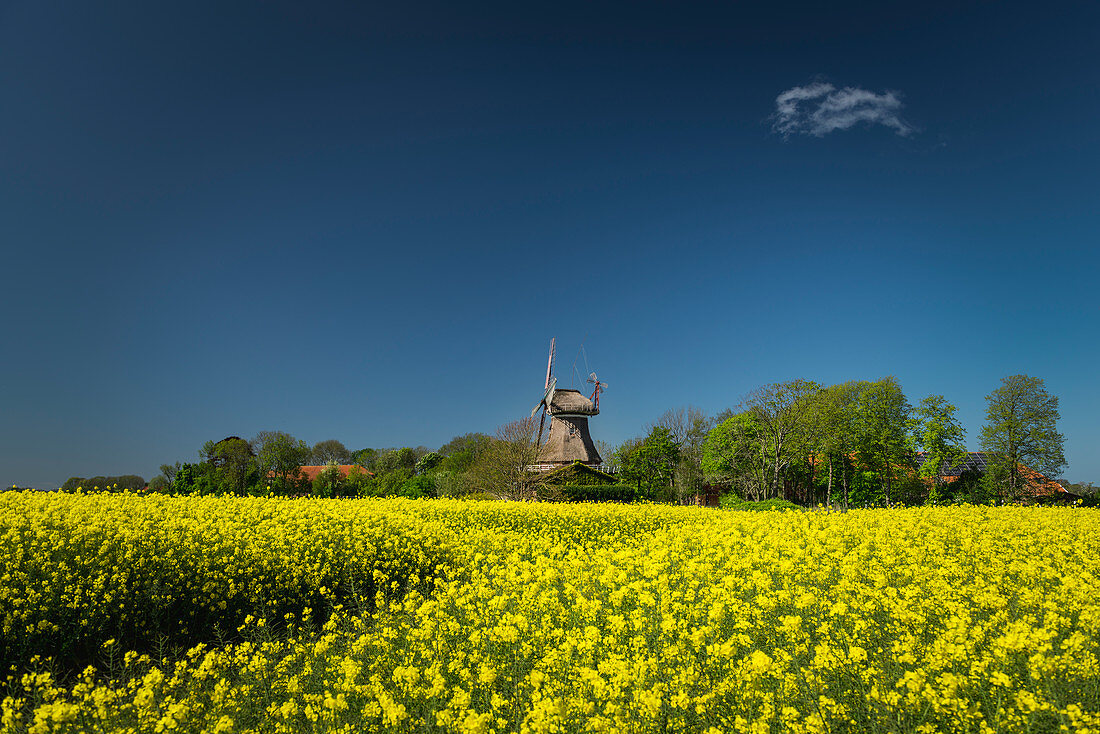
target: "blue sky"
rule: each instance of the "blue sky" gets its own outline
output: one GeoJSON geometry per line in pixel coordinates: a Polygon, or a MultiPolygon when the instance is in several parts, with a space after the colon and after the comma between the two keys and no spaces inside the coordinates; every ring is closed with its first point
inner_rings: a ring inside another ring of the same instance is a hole
{"type": "Polygon", "coordinates": [[[172,7],[146,3],[10,2],[0,7],[0,238],[5,276],[0,295],[0,481],[48,488],[74,475],[156,473],[159,463],[193,459],[205,440],[282,429],[310,442],[337,437],[351,448],[442,444],[458,433],[487,431],[527,413],[540,397],[549,338],[558,337],[558,385],[568,386],[576,354],[610,384],[593,436],[617,444],[672,407],[693,404],[715,414],[763,383],[801,377],[828,383],[896,375],[913,403],[934,392],[957,404],[975,450],[987,394],[1010,374],[1038,375],[1061,400],[1069,479],[1100,482],[1098,364],[1100,72],[1094,60],[1100,5],[1006,3],[655,4],[187,3],[172,7]]]}

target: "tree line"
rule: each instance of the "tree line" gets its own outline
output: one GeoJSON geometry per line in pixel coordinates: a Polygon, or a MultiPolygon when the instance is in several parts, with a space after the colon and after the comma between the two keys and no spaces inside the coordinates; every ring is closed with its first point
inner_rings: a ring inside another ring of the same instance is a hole
{"type": "Polygon", "coordinates": [[[1064,438],[1057,430],[1058,398],[1046,391],[1043,380],[1025,375],[1008,376],[987,397],[986,421],[978,437],[987,462],[984,469],[971,468],[950,482],[942,477],[949,469],[967,465],[966,432],[956,417],[957,408],[942,395],[927,396],[913,407],[895,377],[828,385],[800,379],[763,385],[747,395],[739,405],[710,419],[694,408],[671,411],[649,427],[649,433],[626,442],[612,455],[621,476],[662,489],[668,499],[684,498],[710,486],[732,491],[745,500],[758,501],[779,498],[804,504],[852,505],[919,504],[924,502],[1014,500],[1027,496],[1036,478],[1029,470],[1053,478],[1066,466],[1063,450],[1064,438]]]}
{"type": "Polygon", "coordinates": [[[449,493],[454,476],[463,474],[481,453],[490,437],[474,433],[456,437],[435,452],[423,446],[411,447],[349,450],[340,440],[328,439],[311,445],[283,431],[265,431],[248,440],[236,437],[208,441],[199,449],[199,461],[161,465],[160,474],[148,483],[151,491],[193,494],[310,495],[326,497],[390,496],[423,497],[449,493]],[[315,476],[306,475],[301,470],[304,465],[325,467],[315,476]]]}
{"type": "MultiPolygon", "coordinates": [[[[957,408],[941,395],[931,395],[912,406],[895,377],[828,385],[802,379],[773,383],[754,389],[736,406],[711,417],[695,407],[671,409],[646,427],[643,434],[613,447],[597,441],[607,469],[621,484],[605,496],[679,502],[708,488],[731,492],[747,502],[783,499],[806,505],[821,504],[851,506],[928,502],[1014,500],[1026,494],[1031,476],[1024,467],[1055,478],[1064,467],[1063,437],[1056,429],[1059,399],[1047,392],[1042,379],[1014,374],[986,397],[987,412],[978,440],[989,461],[982,471],[966,470],[953,482],[942,481],[946,469],[964,464],[966,431],[956,418],[957,408]]],[[[283,431],[264,431],[247,440],[235,436],[203,444],[197,461],[166,464],[147,487],[153,491],[196,494],[312,495],[326,497],[402,496],[407,497],[487,497],[522,499],[562,499],[563,491],[529,468],[538,462],[537,422],[529,418],[502,425],[494,435],[467,432],[433,451],[424,446],[351,450],[334,438],[310,445],[283,431]],[[326,467],[314,476],[304,476],[299,469],[305,465],[326,467]]],[[[92,488],[94,482],[73,477],[62,489],[92,488]]],[[[1066,487],[1083,495],[1094,491],[1092,484],[1066,487]]],[[[144,484],[140,477],[127,477],[122,489],[144,484]]],[[[97,477],[95,487],[111,487],[107,477],[97,477]]]]}

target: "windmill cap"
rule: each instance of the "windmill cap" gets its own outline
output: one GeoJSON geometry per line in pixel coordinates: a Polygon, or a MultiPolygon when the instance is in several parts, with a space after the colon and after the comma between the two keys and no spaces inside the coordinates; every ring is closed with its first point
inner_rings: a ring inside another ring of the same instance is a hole
{"type": "Polygon", "coordinates": [[[550,414],[571,413],[595,415],[599,412],[592,402],[578,390],[572,389],[556,389],[550,402],[550,414]]]}

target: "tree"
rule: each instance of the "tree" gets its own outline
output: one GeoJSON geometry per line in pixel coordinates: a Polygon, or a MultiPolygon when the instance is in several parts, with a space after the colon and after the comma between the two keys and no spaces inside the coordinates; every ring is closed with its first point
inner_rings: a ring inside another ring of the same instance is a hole
{"type": "Polygon", "coordinates": [[[529,470],[537,461],[539,447],[536,442],[537,421],[530,417],[525,418],[502,425],[494,438],[468,473],[470,484],[475,490],[511,499],[533,499],[541,482],[540,475],[529,470]]]}
{"type": "Polygon", "coordinates": [[[354,452],[352,455],[352,461],[356,464],[366,469],[371,470],[378,456],[378,450],[371,448],[365,448],[354,452]]]}
{"type": "Polygon", "coordinates": [[[349,471],[344,481],[344,489],[349,496],[358,497],[366,497],[375,495],[376,477],[356,464],[349,471]]]}
{"type": "Polygon", "coordinates": [[[430,451],[425,446],[415,448],[409,447],[403,447],[399,449],[383,449],[376,452],[373,459],[367,467],[381,477],[394,471],[406,471],[408,476],[412,476],[417,460],[430,451]]]}
{"type": "Polygon", "coordinates": [[[200,456],[216,469],[215,481],[223,484],[225,491],[243,494],[251,476],[259,469],[250,443],[237,437],[229,437],[219,441],[207,441],[200,451],[200,456]]]}
{"type": "Polygon", "coordinates": [[[329,461],[312,482],[312,495],[328,498],[339,497],[344,489],[345,482],[344,477],[335,461],[329,461]]]}
{"type": "Polygon", "coordinates": [[[1093,482],[1079,482],[1075,483],[1061,478],[1059,482],[1069,493],[1082,498],[1100,498],[1100,487],[1096,486],[1093,482]]]}
{"type": "Polygon", "coordinates": [[[173,492],[180,494],[195,494],[202,495],[215,494],[222,491],[221,486],[215,477],[217,470],[212,464],[204,461],[197,464],[182,463],[174,478],[171,488],[173,492]]]}
{"type": "Polygon", "coordinates": [[[390,473],[398,468],[397,457],[397,451],[391,448],[377,450],[374,455],[367,468],[380,476],[390,473]]]}
{"type": "Polygon", "coordinates": [[[851,456],[855,449],[855,404],[858,396],[867,383],[863,382],[846,382],[824,388],[815,398],[816,427],[813,449],[813,453],[818,464],[824,461],[827,474],[826,489],[826,503],[832,506],[834,476],[839,469],[843,496],[843,504],[846,509],[849,504],[849,482],[851,466],[851,456]]]}
{"type": "Polygon", "coordinates": [[[284,491],[290,491],[293,485],[292,479],[296,477],[300,469],[310,458],[312,451],[306,443],[284,432],[275,431],[273,432],[261,432],[252,440],[252,444],[257,450],[262,475],[276,477],[284,491]]]}
{"type": "Polygon", "coordinates": [[[758,438],[762,454],[765,458],[770,469],[766,496],[779,496],[784,473],[793,462],[805,460],[811,454],[813,429],[812,412],[814,408],[813,399],[821,388],[817,383],[803,380],[793,380],[788,382],[768,384],[751,393],[742,404],[743,409],[753,412],[759,433],[758,438]]]}
{"type": "Polygon", "coordinates": [[[397,468],[406,469],[413,473],[417,461],[422,454],[415,449],[408,447],[403,447],[398,450],[395,455],[395,460],[397,468]]]}
{"type": "Polygon", "coordinates": [[[414,471],[415,475],[420,476],[426,475],[434,471],[440,464],[443,460],[442,456],[436,452],[429,452],[419,458],[414,465],[414,471]]]}
{"type": "Polygon", "coordinates": [[[318,466],[334,462],[339,465],[345,465],[351,462],[351,454],[343,443],[335,439],[329,439],[318,442],[313,446],[310,459],[313,465],[318,466]]]}
{"type": "Polygon", "coordinates": [[[173,483],[176,473],[180,470],[181,463],[177,461],[173,464],[164,464],[159,467],[161,473],[166,479],[169,484],[173,483]]]}
{"type": "Polygon", "coordinates": [[[437,495],[443,497],[459,497],[470,494],[473,490],[466,473],[460,473],[443,470],[438,472],[434,476],[437,495]]]}
{"type": "Polygon", "coordinates": [[[760,444],[761,428],[754,413],[749,410],[726,418],[709,432],[703,447],[701,465],[704,476],[709,481],[731,487],[744,499],[761,500],[768,484],[768,468],[760,444]]]}
{"type": "Polygon", "coordinates": [[[987,459],[988,471],[994,485],[1004,499],[1014,499],[1022,495],[1026,482],[1021,472],[1022,465],[1049,477],[1057,476],[1066,465],[1063,449],[1064,436],[1056,431],[1056,425],[1059,418],[1058,397],[1046,392],[1043,380],[1025,375],[1013,375],[1002,379],[1002,385],[987,396],[987,422],[981,430],[981,448],[990,455],[987,459]]]}
{"type": "Polygon", "coordinates": [[[871,471],[877,473],[886,503],[891,502],[891,490],[897,485],[899,470],[911,464],[911,444],[908,431],[911,408],[896,377],[890,376],[880,380],[862,384],[854,405],[857,452],[862,463],[871,471]]]}
{"type": "Polygon", "coordinates": [[[635,483],[641,492],[643,484],[649,497],[656,498],[663,495],[668,499],[673,499],[675,470],[680,458],[680,449],[673,439],[670,429],[664,426],[654,426],[647,437],[639,442],[630,446],[629,451],[620,455],[620,474],[626,481],[635,483]]]}
{"type": "Polygon", "coordinates": [[[641,437],[634,437],[624,441],[612,451],[609,458],[605,457],[605,464],[612,466],[616,472],[621,476],[621,472],[624,466],[630,462],[630,456],[641,444],[643,440],[641,437]]]}
{"type": "Polygon", "coordinates": [[[667,410],[650,428],[660,426],[668,429],[671,438],[679,450],[679,458],[675,470],[675,482],[680,498],[692,495],[698,492],[704,481],[702,466],[703,445],[713,424],[701,409],[691,406],[667,410]]]}
{"type": "Polygon", "coordinates": [[[929,500],[938,499],[941,493],[941,477],[944,469],[958,465],[966,458],[965,440],[965,430],[955,417],[957,407],[947,402],[943,395],[931,395],[923,399],[920,405],[914,412],[914,429],[917,447],[926,454],[920,468],[920,476],[932,483],[929,500]]]}
{"type": "Polygon", "coordinates": [[[443,468],[448,471],[455,472],[465,472],[476,462],[492,441],[491,437],[483,433],[468,433],[453,438],[447,443],[440,447],[437,453],[444,457],[443,468]]]}
{"type": "Polygon", "coordinates": [[[599,439],[594,439],[594,444],[598,453],[602,460],[602,466],[605,471],[613,472],[617,470],[617,465],[615,462],[614,455],[617,448],[606,441],[599,439]]]}

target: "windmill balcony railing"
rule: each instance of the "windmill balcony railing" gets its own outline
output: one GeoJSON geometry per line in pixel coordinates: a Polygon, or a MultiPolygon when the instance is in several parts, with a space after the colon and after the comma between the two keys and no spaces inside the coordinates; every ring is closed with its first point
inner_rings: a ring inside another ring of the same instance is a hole
{"type": "MultiPolygon", "coordinates": [[[[570,465],[569,464],[555,463],[539,463],[526,466],[527,471],[532,472],[544,472],[570,465]]],[[[589,465],[591,468],[596,469],[605,473],[613,475],[617,473],[617,468],[611,465],[600,463],[602,464],[589,465]]]]}

